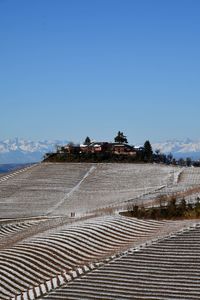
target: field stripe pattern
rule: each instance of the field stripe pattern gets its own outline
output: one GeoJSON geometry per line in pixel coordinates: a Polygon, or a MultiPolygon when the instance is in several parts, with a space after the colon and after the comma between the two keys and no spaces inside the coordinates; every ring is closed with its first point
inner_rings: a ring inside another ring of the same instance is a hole
{"type": "Polygon", "coordinates": [[[66,228],[54,233],[43,235],[39,235],[24,241],[6,249],[0,250],[0,275],[1,279],[0,286],[0,299],[8,299],[15,296],[32,287],[37,286],[55,276],[62,273],[77,269],[78,267],[102,260],[109,256],[122,251],[134,245],[140,244],[146,240],[151,239],[160,235],[164,235],[171,231],[175,230],[184,226],[184,222],[158,221],[147,221],[117,216],[115,217],[103,217],[84,222],[78,225],[66,225],[66,228]]]}
{"type": "Polygon", "coordinates": [[[77,216],[82,216],[87,214],[92,211],[106,207],[110,205],[120,204],[129,199],[135,199],[146,194],[174,184],[174,180],[179,169],[174,167],[145,164],[138,165],[132,164],[101,164],[79,163],[43,163],[9,175],[0,180],[0,203],[1,207],[0,214],[0,218],[22,218],[46,216],[70,216],[72,212],[77,216]]]}
{"type": "Polygon", "coordinates": [[[58,300],[62,299],[73,300],[83,299],[87,300],[96,299],[103,300],[107,299],[118,300],[128,299],[163,300],[197,300],[200,296],[200,227],[199,224],[196,228],[163,240],[147,247],[137,252],[127,253],[121,257],[114,260],[108,264],[82,277],[76,279],[64,287],[58,289],[41,299],[50,300],[58,300]]]}

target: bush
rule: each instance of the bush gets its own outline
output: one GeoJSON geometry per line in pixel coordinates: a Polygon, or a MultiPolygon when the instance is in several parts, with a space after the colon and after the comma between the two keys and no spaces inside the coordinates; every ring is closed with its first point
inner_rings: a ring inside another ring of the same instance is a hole
{"type": "Polygon", "coordinates": [[[147,208],[146,209],[143,205],[139,207],[139,206],[135,204],[130,207],[129,208],[129,214],[134,217],[141,218],[162,219],[166,219],[187,218],[196,218],[200,217],[200,198],[198,197],[194,205],[190,203],[187,204],[185,198],[182,198],[180,202],[177,205],[177,199],[174,195],[168,200],[167,205],[163,205],[164,201],[165,201],[162,195],[161,197],[160,205],[155,207],[147,208]]]}

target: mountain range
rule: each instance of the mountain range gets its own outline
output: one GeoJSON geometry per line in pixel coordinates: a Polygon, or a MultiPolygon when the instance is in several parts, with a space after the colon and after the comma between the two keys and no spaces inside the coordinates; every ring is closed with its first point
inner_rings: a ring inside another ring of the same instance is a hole
{"type": "Polygon", "coordinates": [[[0,164],[14,163],[18,164],[19,163],[32,163],[36,162],[41,161],[45,153],[55,151],[56,147],[56,145],[63,145],[68,143],[68,141],[54,140],[34,141],[26,140],[18,138],[13,138],[15,139],[8,139],[1,141],[0,142],[0,164]]]}
{"type": "Polygon", "coordinates": [[[187,139],[182,141],[178,140],[169,140],[164,142],[158,143],[152,143],[153,150],[159,149],[161,152],[167,154],[172,153],[175,158],[185,158],[189,157],[195,160],[200,159],[200,141],[195,141],[188,138],[187,139]]]}
{"type": "MultiPolygon", "coordinates": [[[[41,161],[45,153],[55,151],[57,145],[64,145],[69,142],[66,140],[54,140],[34,141],[26,140],[18,138],[8,139],[0,141],[0,164],[15,163],[29,163],[41,161]]],[[[152,143],[152,147],[154,151],[158,149],[163,153],[167,154],[172,153],[174,157],[178,158],[182,157],[183,158],[190,157],[194,159],[200,159],[200,141],[195,141],[188,139],[183,141],[177,140],[171,140],[163,142],[157,143],[152,143]]]]}

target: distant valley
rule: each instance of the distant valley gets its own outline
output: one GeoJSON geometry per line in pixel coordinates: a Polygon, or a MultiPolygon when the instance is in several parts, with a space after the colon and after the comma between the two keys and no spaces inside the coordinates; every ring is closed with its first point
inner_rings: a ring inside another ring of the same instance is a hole
{"type": "Polygon", "coordinates": [[[19,169],[23,168],[30,165],[29,162],[27,165],[27,163],[11,164],[13,163],[9,164],[10,163],[6,164],[0,164],[0,174],[1,174],[13,171],[19,169]]]}

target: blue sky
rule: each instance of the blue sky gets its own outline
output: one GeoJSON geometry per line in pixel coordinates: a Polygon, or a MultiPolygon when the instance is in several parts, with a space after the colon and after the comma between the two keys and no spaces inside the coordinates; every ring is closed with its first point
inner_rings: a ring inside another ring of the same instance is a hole
{"type": "Polygon", "coordinates": [[[0,100],[1,106],[0,129],[0,139],[18,136],[35,140],[42,139],[65,139],[81,142],[87,135],[97,140],[112,140],[118,130],[123,131],[131,143],[136,144],[148,139],[153,142],[176,138],[181,139],[187,138],[200,139],[199,121],[200,97],[200,0],[182,0],[84,0],[0,0],[0,100]]]}

